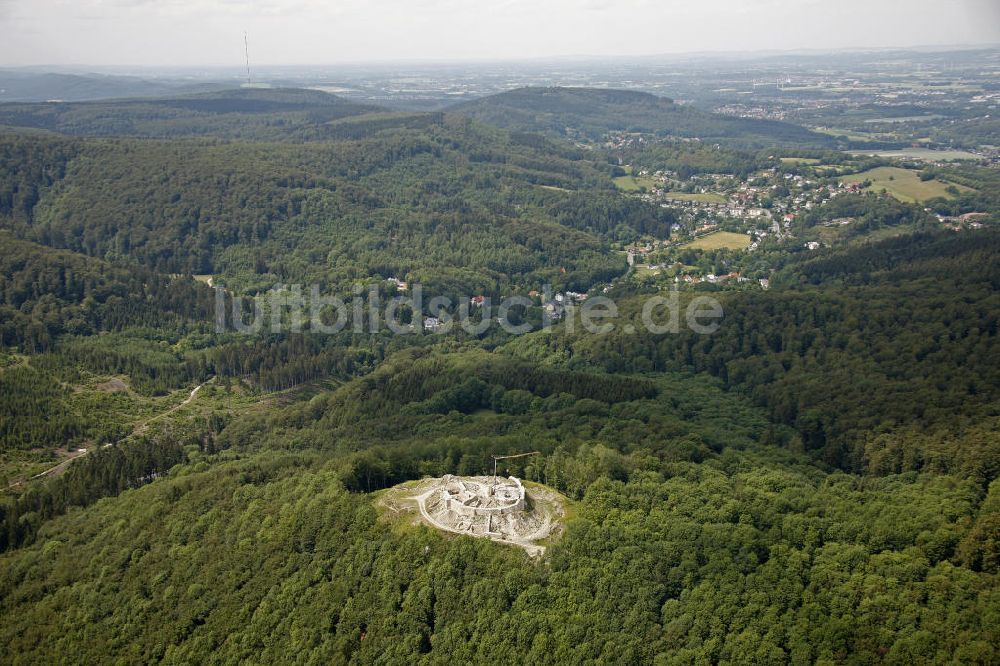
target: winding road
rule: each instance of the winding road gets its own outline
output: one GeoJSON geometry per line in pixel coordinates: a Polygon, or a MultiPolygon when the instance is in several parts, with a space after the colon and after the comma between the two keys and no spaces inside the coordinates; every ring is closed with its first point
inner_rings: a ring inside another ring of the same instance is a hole
{"type": "MultiPolygon", "coordinates": [[[[146,420],[136,425],[128,436],[116,442],[104,444],[101,448],[108,448],[123,441],[128,437],[140,434],[145,431],[150,424],[177,411],[192,402],[196,395],[205,385],[214,380],[213,377],[192,389],[187,398],[180,403],[163,412],[153,416],[146,420]]],[[[26,479],[19,480],[8,485],[7,489],[15,488],[33,480],[48,476],[56,475],[62,472],[72,462],[88,454],[93,448],[75,450],[71,456],[56,465],[26,479]]]]}

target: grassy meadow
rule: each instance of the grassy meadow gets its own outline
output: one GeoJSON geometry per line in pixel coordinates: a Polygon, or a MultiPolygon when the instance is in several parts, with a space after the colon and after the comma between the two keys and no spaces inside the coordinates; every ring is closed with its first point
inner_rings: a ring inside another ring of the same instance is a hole
{"type": "MultiPolygon", "coordinates": [[[[841,181],[847,183],[858,183],[868,180],[872,182],[867,190],[872,191],[880,191],[884,189],[891,195],[903,202],[916,203],[937,197],[951,198],[952,196],[947,190],[950,184],[939,180],[921,181],[917,171],[910,170],[897,167],[879,167],[863,172],[842,177],[841,181]]],[[[960,185],[954,185],[961,191],[971,191],[971,189],[960,185]]]]}
{"type": "Polygon", "coordinates": [[[749,235],[723,231],[717,231],[699,238],[682,246],[693,249],[712,250],[722,249],[743,250],[749,246],[751,241],[749,235]]]}
{"type": "Polygon", "coordinates": [[[715,192],[696,193],[674,192],[668,192],[666,196],[673,200],[682,201],[691,201],[724,204],[729,200],[723,195],[715,192]]]}

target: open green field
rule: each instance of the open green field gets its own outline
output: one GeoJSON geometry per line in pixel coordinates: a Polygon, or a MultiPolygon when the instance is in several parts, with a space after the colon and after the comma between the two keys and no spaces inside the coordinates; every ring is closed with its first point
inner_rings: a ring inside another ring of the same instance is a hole
{"type": "MultiPolygon", "coordinates": [[[[847,183],[856,183],[868,180],[873,182],[868,191],[880,191],[884,188],[889,194],[902,201],[912,203],[921,202],[936,197],[952,198],[946,189],[949,184],[939,180],[921,181],[916,171],[895,167],[878,167],[861,173],[844,176],[840,180],[847,183]]],[[[971,191],[971,189],[960,185],[955,185],[961,191],[971,191]]]]}
{"type": "Polygon", "coordinates": [[[628,192],[633,191],[638,191],[644,188],[648,190],[653,188],[657,184],[656,180],[650,177],[646,177],[627,175],[614,178],[614,183],[620,190],[628,192]]]}
{"type": "Polygon", "coordinates": [[[935,150],[924,148],[906,148],[908,149],[876,151],[850,151],[854,155],[874,155],[882,157],[887,157],[908,158],[929,161],[950,161],[972,159],[979,159],[979,156],[969,152],[960,150],[935,150]]]}
{"type": "Polygon", "coordinates": [[[886,135],[878,134],[856,130],[852,130],[840,128],[817,127],[811,128],[814,131],[836,137],[843,136],[852,141],[868,141],[879,140],[883,138],[887,138],[886,135]]]}
{"type": "Polygon", "coordinates": [[[906,224],[904,225],[882,227],[859,234],[855,233],[852,235],[852,226],[819,227],[815,228],[818,238],[824,245],[831,246],[839,245],[843,243],[861,244],[874,242],[906,234],[918,232],[916,225],[906,224]]]}
{"type": "Polygon", "coordinates": [[[662,270],[656,269],[650,269],[647,265],[643,264],[643,265],[636,264],[633,268],[636,277],[655,276],[660,274],[662,270]]]}
{"type": "Polygon", "coordinates": [[[870,118],[862,121],[866,123],[892,123],[915,122],[921,122],[935,120],[944,118],[945,117],[938,114],[925,114],[923,115],[917,115],[893,117],[870,118]]]}
{"type": "Polygon", "coordinates": [[[792,157],[781,157],[779,161],[783,164],[794,165],[798,164],[811,165],[815,165],[820,163],[820,160],[816,158],[792,157]]]}
{"type": "Polygon", "coordinates": [[[822,164],[813,166],[813,172],[816,176],[825,177],[833,177],[845,175],[849,175],[859,167],[851,162],[837,165],[826,165],[822,164]]]}
{"type": "Polygon", "coordinates": [[[697,193],[673,192],[668,192],[666,196],[672,199],[680,201],[693,201],[711,203],[725,203],[729,200],[723,195],[715,192],[697,193]]]}
{"type": "Polygon", "coordinates": [[[750,245],[751,241],[748,235],[731,232],[721,231],[717,231],[697,239],[682,246],[686,248],[708,250],[726,249],[741,250],[745,249],[750,245]]]}

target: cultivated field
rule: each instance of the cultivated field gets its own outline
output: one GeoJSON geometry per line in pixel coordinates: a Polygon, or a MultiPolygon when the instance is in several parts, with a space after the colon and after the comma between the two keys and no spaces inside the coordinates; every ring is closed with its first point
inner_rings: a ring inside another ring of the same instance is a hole
{"type": "Polygon", "coordinates": [[[659,275],[662,272],[658,269],[650,269],[647,264],[636,264],[633,268],[635,276],[640,278],[642,277],[659,275]]]}
{"type": "Polygon", "coordinates": [[[668,192],[666,196],[671,199],[679,201],[694,201],[712,203],[725,203],[729,200],[723,195],[715,192],[697,193],[673,192],[668,192]]]}
{"type": "MultiPolygon", "coordinates": [[[[884,189],[890,194],[901,201],[913,203],[927,200],[936,197],[953,198],[947,190],[950,184],[939,180],[921,181],[916,171],[895,167],[878,167],[867,171],[842,177],[841,182],[856,183],[868,180],[872,183],[868,190],[873,191],[880,191],[884,189]]],[[[971,191],[969,188],[959,185],[955,185],[961,191],[971,191]]]]}
{"type": "Polygon", "coordinates": [[[794,157],[781,157],[779,161],[783,164],[793,165],[797,164],[812,165],[816,165],[820,163],[820,160],[816,158],[794,157]]]}
{"type": "Polygon", "coordinates": [[[718,231],[699,238],[682,246],[687,248],[708,250],[725,249],[742,250],[747,248],[751,242],[749,235],[723,231],[718,231]]]}
{"type": "Polygon", "coordinates": [[[627,191],[637,191],[643,188],[649,190],[659,183],[654,179],[649,177],[627,175],[614,178],[614,183],[620,190],[627,191]]]}
{"type": "Polygon", "coordinates": [[[874,155],[882,157],[908,158],[929,161],[949,161],[973,159],[979,159],[979,156],[967,151],[957,150],[934,150],[926,148],[906,148],[908,149],[876,151],[850,151],[854,155],[874,155]]]}
{"type": "Polygon", "coordinates": [[[862,142],[867,141],[879,140],[883,138],[890,138],[882,135],[856,130],[852,130],[839,128],[817,127],[812,127],[814,131],[837,137],[844,136],[849,140],[862,142]]]}

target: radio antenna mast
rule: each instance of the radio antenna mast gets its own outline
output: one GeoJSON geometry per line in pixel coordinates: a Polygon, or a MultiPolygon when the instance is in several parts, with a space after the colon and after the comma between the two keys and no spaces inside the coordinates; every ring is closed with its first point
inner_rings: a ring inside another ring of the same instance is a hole
{"type": "Polygon", "coordinates": [[[249,58],[248,43],[247,31],[244,31],[245,56],[247,76],[247,87],[251,87],[251,78],[249,58]]]}

